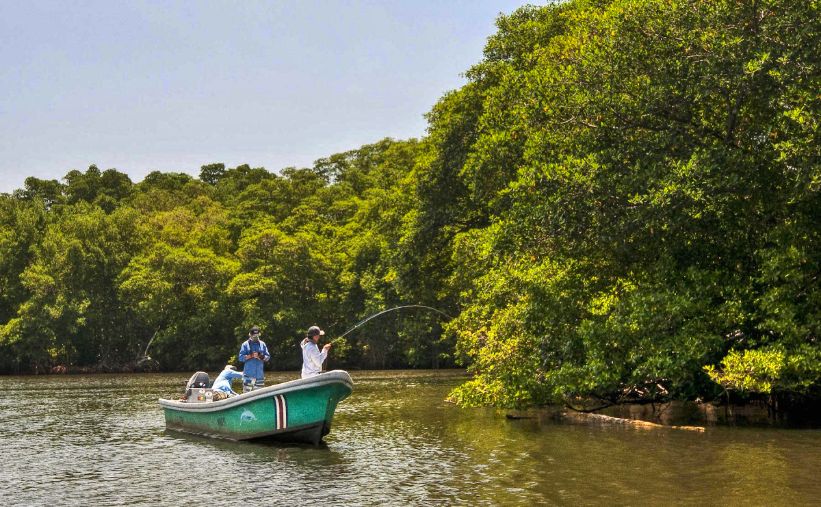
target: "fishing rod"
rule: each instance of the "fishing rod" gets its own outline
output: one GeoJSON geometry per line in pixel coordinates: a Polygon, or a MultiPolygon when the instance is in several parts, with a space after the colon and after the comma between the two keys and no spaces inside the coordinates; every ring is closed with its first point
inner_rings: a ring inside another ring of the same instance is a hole
{"type": "Polygon", "coordinates": [[[139,366],[147,362],[152,362],[158,365],[157,361],[150,357],[148,354],[149,349],[154,340],[158,335],[162,327],[158,327],[153,334],[145,348],[144,352],[141,358],[138,359],[136,364],[139,366]]]}
{"type": "Polygon", "coordinates": [[[449,319],[453,318],[441,310],[425,305],[402,305],[384,310],[374,314],[362,320],[356,324],[350,329],[330,342],[333,343],[341,339],[348,334],[371,320],[384,314],[401,309],[414,308],[421,308],[431,310],[440,314],[441,314],[449,319]]]}

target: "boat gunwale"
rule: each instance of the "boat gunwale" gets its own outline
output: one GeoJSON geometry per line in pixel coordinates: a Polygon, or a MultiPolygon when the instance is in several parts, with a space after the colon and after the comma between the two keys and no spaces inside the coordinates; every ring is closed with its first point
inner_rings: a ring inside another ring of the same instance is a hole
{"type": "Polygon", "coordinates": [[[292,392],[335,383],[341,383],[353,390],[353,382],[349,374],[343,370],[334,370],[316,376],[303,379],[297,379],[266,387],[223,400],[208,402],[198,402],[194,403],[160,398],[158,403],[165,408],[188,412],[216,412],[232,407],[241,406],[254,401],[292,392]]]}

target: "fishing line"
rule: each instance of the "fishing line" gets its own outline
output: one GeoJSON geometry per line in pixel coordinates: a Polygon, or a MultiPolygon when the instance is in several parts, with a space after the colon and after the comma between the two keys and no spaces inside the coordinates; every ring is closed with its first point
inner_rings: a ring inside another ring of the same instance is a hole
{"type": "MultiPolygon", "coordinates": [[[[369,321],[384,314],[401,309],[418,308],[427,309],[438,313],[444,316],[449,320],[453,318],[446,313],[436,308],[424,305],[415,305],[404,305],[398,306],[378,312],[365,318],[357,323],[350,329],[330,342],[333,343],[341,339],[351,332],[355,330],[369,321]]],[[[146,347],[142,359],[138,360],[138,364],[148,361],[154,361],[147,353],[152,343],[160,330],[157,330],[149,341],[146,347]]]]}
{"type": "Polygon", "coordinates": [[[441,310],[425,305],[403,305],[381,311],[370,316],[362,320],[356,324],[350,329],[338,337],[331,341],[331,343],[335,342],[369,321],[377,317],[386,313],[401,309],[414,308],[419,308],[428,309],[441,314],[449,319],[453,318],[441,310]]]}

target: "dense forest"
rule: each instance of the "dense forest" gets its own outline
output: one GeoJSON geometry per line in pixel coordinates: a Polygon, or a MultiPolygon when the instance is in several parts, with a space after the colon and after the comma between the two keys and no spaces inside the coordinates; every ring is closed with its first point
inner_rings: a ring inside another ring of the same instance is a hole
{"type": "Polygon", "coordinates": [[[203,165],[198,178],[176,172],[153,172],[137,184],[116,169],[71,170],[61,181],[27,178],[23,189],[0,196],[0,372],[44,372],[55,366],[113,371],[137,368],[146,351],[162,370],[214,369],[233,359],[251,324],[261,326],[276,369],[296,369],[301,359],[296,345],[308,326],[318,324],[337,337],[362,317],[399,304],[425,304],[453,316],[413,310],[390,313],[348,335],[331,353],[331,367],[372,368],[465,366],[474,377],[452,394],[459,403],[522,406],[594,396],[607,400],[714,397],[727,392],[789,397],[817,397],[821,388],[821,196],[821,3],[816,1],[589,0],[523,8],[499,18],[481,61],[466,72],[466,85],[445,94],[428,114],[428,132],[421,140],[385,140],[315,161],[312,168],[267,169],[203,165]]]}

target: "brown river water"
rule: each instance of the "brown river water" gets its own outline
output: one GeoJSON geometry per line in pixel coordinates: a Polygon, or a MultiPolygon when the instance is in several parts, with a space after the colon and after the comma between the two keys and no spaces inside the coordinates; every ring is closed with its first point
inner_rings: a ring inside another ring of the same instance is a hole
{"type": "MultiPolygon", "coordinates": [[[[223,441],[166,431],[157,398],[178,396],[189,374],[78,375],[29,377],[0,377],[0,419],[3,465],[0,469],[0,505],[390,505],[821,505],[821,429],[712,426],[703,432],[610,425],[568,424],[545,418],[511,420],[493,409],[462,409],[443,401],[450,389],[465,379],[462,372],[442,371],[353,371],[354,393],[338,407],[331,432],[320,447],[223,441]]],[[[268,373],[266,385],[296,378],[296,373],[268,373]]]]}

